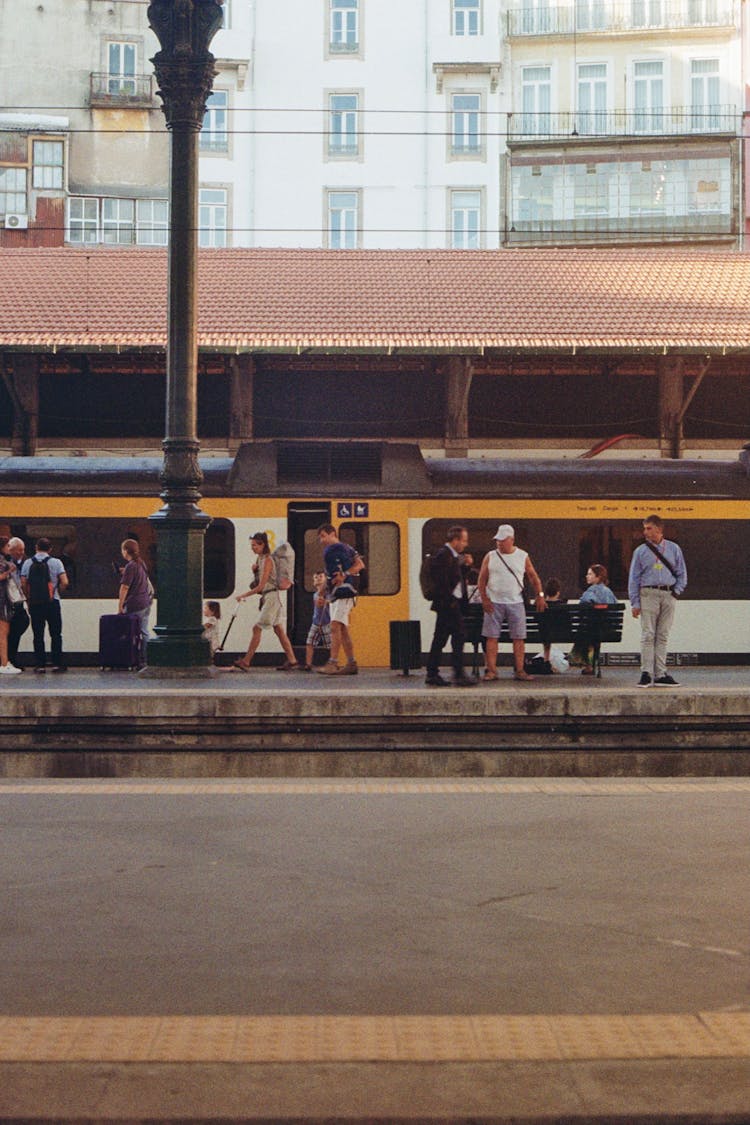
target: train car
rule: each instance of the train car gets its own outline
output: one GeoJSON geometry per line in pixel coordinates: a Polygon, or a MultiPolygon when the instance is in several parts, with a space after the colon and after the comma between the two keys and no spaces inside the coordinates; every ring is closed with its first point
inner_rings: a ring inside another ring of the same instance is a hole
{"type": "MultiPolygon", "coordinates": [[[[296,550],[295,585],[286,596],[289,632],[295,646],[304,646],[312,610],[312,575],[322,562],[315,529],[327,521],[365,557],[366,568],[352,625],[358,660],[362,666],[388,666],[390,620],[421,620],[423,649],[429,648],[434,619],[419,590],[418,577],[422,557],[444,541],[446,527],[458,522],[468,526],[471,551],[477,568],[499,523],[513,523],[518,544],[529,551],[541,578],[560,577],[567,598],[579,597],[588,565],[599,560],[608,568],[616,595],[626,601],[628,564],[645,516],[656,511],[666,519],[668,536],[682,544],[690,580],[670,641],[670,648],[685,660],[743,662],[750,649],[750,480],[746,451],[735,461],[514,461],[455,459],[425,461],[416,446],[385,443],[307,443],[260,442],[243,445],[235,457],[205,459],[202,508],[213,518],[205,540],[205,597],[220,601],[225,621],[236,608],[235,595],[249,587],[251,561],[248,538],[259,529],[268,532],[273,545],[287,539],[296,550]]],[[[158,509],[160,458],[11,458],[0,460],[0,533],[23,537],[30,551],[36,538],[47,536],[72,579],[63,609],[65,647],[72,663],[96,663],[99,615],[113,611],[118,585],[119,543],[128,536],[138,538],[157,587],[171,578],[158,572],[155,531],[148,517],[158,509]]],[[[235,653],[245,648],[255,614],[251,602],[240,608],[229,646],[235,653]]],[[[618,657],[639,651],[639,625],[628,615],[618,657]]],[[[259,659],[281,660],[276,638],[265,635],[259,659]]]]}

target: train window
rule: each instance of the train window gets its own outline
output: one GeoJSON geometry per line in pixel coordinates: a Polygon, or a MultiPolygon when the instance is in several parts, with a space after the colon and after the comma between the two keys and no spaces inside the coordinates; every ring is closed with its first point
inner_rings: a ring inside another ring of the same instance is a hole
{"type": "MultiPolygon", "coordinates": [[[[478,570],[486,553],[494,547],[493,537],[502,519],[496,518],[489,520],[468,520],[459,518],[431,520],[425,524],[423,531],[423,554],[433,554],[445,544],[448,529],[453,526],[466,527],[469,537],[467,550],[472,556],[474,568],[478,570]]],[[[532,550],[529,541],[529,530],[526,523],[514,522],[516,542],[525,550],[532,550]]]]}
{"type": "Polygon", "coordinates": [[[360,573],[359,593],[377,596],[395,595],[400,590],[400,536],[398,524],[388,522],[357,522],[341,524],[339,533],[341,540],[356,549],[366,563],[365,570],[360,573]]]}
{"type": "MultiPolygon", "coordinates": [[[[530,553],[535,568],[543,582],[553,575],[561,580],[564,598],[577,599],[584,589],[586,572],[592,563],[599,562],[608,569],[611,589],[619,599],[626,600],[629,569],[633,551],[643,540],[642,525],[638,520],[584,521],[555,519],[551,520],[512,520],[518,545],[530,553]]],[[[667,537],[680,544],[685,557],[689,580],[686,597],[692,600],[750,600],[750,522],[743,520],[669,520],[665,527],[667,537]],[[715,565],[716,558],[733,559],[731,582],[727,584],[726,569],[715,565]]],[[[466,526],[469,533],[469,551],[477,568],[492,542],[498,521],[456,519],[431,520],[424,524],[422,539],[423,554],[432,553],[444,544],[447,528],[455,523],[466,526]]]]}
{"type": "MultiPolygon", "coordinates": [[[[156,533],[152,523],[146,519],[127,520],[116,518],[105,519],[85,518],[71,522],[52,519],[25,520],[11,517],[7,522],[10,534],[24,539],[27,555],[33,554],[35,542],[44,536],[51,541],[51,554],[62,560],[71,583],[65,597],[80,599],[117,599],[120,571],[123,563],[119,545],[125,538],[133,538],[139,543],[142,556],[158,590],[156,533]]],[[[227,597],[234,586],[234,528],[229,520],[213,520],[206,534],[204,549],[205,596],[215,598],[227,597]]]]}

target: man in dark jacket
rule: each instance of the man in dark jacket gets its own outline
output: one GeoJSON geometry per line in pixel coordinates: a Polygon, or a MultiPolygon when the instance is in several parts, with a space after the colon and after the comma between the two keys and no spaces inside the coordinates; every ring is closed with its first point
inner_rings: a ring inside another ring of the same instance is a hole
{"type": "Polygon", "coordinates": [[[462,610],[466,607],[467,600],[465,579],[462,571],[461,557],[468,543],[468,532],[464,526],[453,526],[447,530],[447,542],[435,554],[432,560],[431,572],[434,595],[431,608],[437,614],[433,639],[427,663],[426,685],[437,687],[449,686],[449,682],[439,674],[440,660],[443,648],[449,638],[451,638],[454,675],[453,682],[456,687],[473,686],[474,681],[465,675],[463,669],[463,649],[465,641],[465,628],[462,610]]]}

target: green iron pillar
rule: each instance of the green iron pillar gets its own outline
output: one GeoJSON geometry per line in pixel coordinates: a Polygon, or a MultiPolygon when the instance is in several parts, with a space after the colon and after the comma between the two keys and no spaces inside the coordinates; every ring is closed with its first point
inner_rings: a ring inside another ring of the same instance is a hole
{"type": "Polygon", "coordinates": [[[168,255],[168,325],[166,415],[161,497],[165,505],[150,518],[156,528],[159,587],[156,638],[148,643],[148,664],[152,674],[210,673],[210,648],[202,633],[203,561],[204,536],[211,519],[198,508],[203,477],[198,462],[197,417],[197,288],[198,138],[216,71],[208,46],[222,22],[222,0],[151,0],[147,18],[162,48],[152,59],[170,138],[170,221],[168,255]]]}

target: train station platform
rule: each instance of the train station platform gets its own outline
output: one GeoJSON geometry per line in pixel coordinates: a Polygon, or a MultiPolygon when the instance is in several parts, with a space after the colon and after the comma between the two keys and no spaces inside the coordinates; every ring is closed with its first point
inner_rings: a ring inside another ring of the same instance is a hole
{"type": "Polygon", "coordinates": [[[739,1125],[750,1120],[750,1005],[747,992],[748,802],[750,778],[576,779],[237,779],[45,779],[0,781],[2,921],[0,925],[0,1121],[76,1123],[239,1122],[338,1125],[739,1125]]]}
{"type": "Polygon", "coordinates": [[[744,668],[689,666],[673,669],[681,685],[673,688],[637,688],[637,668],[606,667],[600,680],[572,672],[517,684],[508,671],[496,682],[466,689],[426,687],[422,674],[403,675],[385,670],[361,669],[359,676],[331,678],[315,674],[283,673],[263,666],[246,674],[218,670],[207,679],[161,680],[125,673],[72,668],[66,675],[4,677],[0,689],[4,736],[0,777],[274,776],[325,777],[358,776],[734,776],[750,774],[750,669],[744,668]]]}

